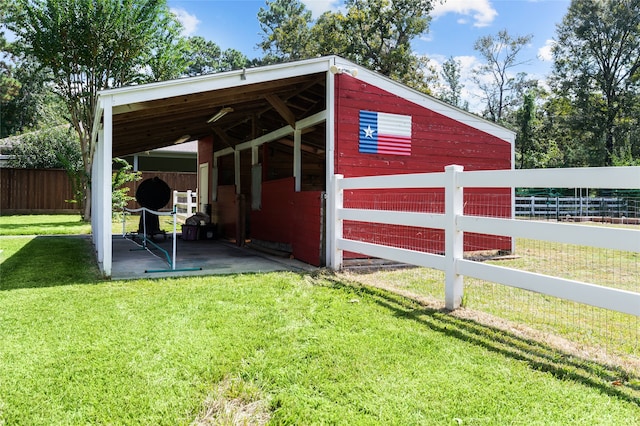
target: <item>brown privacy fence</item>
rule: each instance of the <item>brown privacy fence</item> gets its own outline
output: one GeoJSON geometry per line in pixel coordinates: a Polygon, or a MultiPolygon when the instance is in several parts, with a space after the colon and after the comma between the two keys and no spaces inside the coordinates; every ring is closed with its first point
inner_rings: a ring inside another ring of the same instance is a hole
{"type": "MultiPolygon", "coordinates": [[[[22,169],[0,168],[0,214],[4,215],[15,214],[71,213],[79,212],[77,205],[66,201],[73,198],[72,186],[67,174],[64,170],[56,169],[22,169]]],[[[143,179],[151,178],[157,176],[166,182],[173,189],[183,191],[190,189],[195,190],[197,183],[197,173],[169,172],[143,172],[143,179]]],[[[129,194],[134,197],[138,182],[128,184],[131,189],[129,194]]],[[[136,207],[135,201],[130,203],[130,207],[136,207]]]]}
{"type": "Polygon", "coordinates": [[[72,213],[77,212],[77,205],[64,201],[73,199],[72,185],[65,170],[53,169],[21,169],[1,168],[0,173],[1,194],[0,203],[0,211],[2,215],[13,214],[62,213],[72,213]]]}
{"type": "MultiPolygon", "coordinates": [[[[149,178],[158,177],[167,183],[171,190],[184,191],[191,190],[195,191],[197,188],[197,173],[193,172],[142,172],[142,179],[136,182],[132,182],[127,185],[130,188],[129,195],[135,198],[135,193],[139,184],[144,180],[149,178]]],[[[127,208],[138,208],[140,207],[134,199],[127,204],[127,208]]],[[[164,209],[170,209],[173,207],[168,204],[164,209]]]]}

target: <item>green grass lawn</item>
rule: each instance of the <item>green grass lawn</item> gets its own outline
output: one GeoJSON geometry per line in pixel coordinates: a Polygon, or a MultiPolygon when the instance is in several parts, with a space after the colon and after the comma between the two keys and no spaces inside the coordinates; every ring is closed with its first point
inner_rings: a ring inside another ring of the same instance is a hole
{"type": "Polygon", "coordinates": [[[82,221],[80,215],[68,215],[22,215],[0,216],[0,235],[36,235],[87,234],[91,234],[91,227],[90,223],[82,221]]]}
{"type": "MultiPolygon", "coordinates": [[[[640,317],[585,305],[537,293],[465,277],[464,282],[464,307],[491,314],[518,324],[524,324],[537,330],[559,336],[586,347],[593,352],[603,352],[625,357],[633,357],[636,364],[640,356],[640,317]]],[[[640,255],[629,252],[599,249],[583,246],[544,242],[528,239],[517,239],[516,244],[516,257],[505,260],[491,260],[487,262],[496,265],[587,282],[636,292],[640,292],[640,255]]],[[[376,270],[350,275],[355,280],[370,285],[444,301],[444,272],[426,268],[401,268],[376,270]]]]}
{"type": "MultiPolygon", "coordinates": [[[[91,224],[86,222],[82,221],[80,215],[13,215],[9,216],[0,216],[0,236],[5,235],[81,235],[91,233],[91,224]]],[[[125,232],[135,232],[138,228],[139,216],[135,215],[127,215],[125,222],[125,232]]],[[[172,232],[173,229],[172,216],[159,216],[161,228],[167,232],[172,232]]],[[[122,233],[122,215],[116,215],[112,222],[112,233],[117,234],[122,233]]],[[[181,232],[180,223],[177,224],[177,232],[181,232]]]]}
{"type": "Polygon", "coordinates": [[[102,281],[86,252],[91,250],[87,238],[65,237],[5,237],[0,237],[0,424],[169,424],[235,424],[256,424],[267,421],[273,424],[404,424],[464,425],[635,424],[640,417],[640,381],[627,373],[552,350],[546,346],[426,307],[403,297],[328,274],[275,273],[128,281],[102,281]]]}

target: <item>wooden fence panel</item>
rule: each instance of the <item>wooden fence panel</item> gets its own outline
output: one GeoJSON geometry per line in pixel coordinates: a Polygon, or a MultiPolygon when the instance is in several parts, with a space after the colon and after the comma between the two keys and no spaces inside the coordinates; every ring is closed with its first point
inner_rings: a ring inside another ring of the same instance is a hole
{"type": "MultiPolygon", "coordinates": [[[[0,215],[16,214],[75,213],[79,212],[77,205],[66,201],[73,199],[73,192],[71,183],[67,175],[66,171],[58,169],[23,169],[1,168],[0,173],[0,215]]],[[[197,181],[197,173],[169,172],[142,172],[143,180],[157,176],[166,182],[172,190],[186,191],[190,189],[196,191],[197,181]]],[[[131,196],[135,196],[135,191],[139,182],[129,184],[131,196]]],[[[137,208],[136,202],[132,201],[128,207],[137,208]]]]}
{"type": "Polygon", "coordinates": [[[77,213],[77,205],[66,201],[73,199],[73,192],[71,183],[65,171],[58,169],[21,169],[1,168],[0,173],[0,214],[54,213],[77,213]]]}
{"type": "MultiPolygon", "coordinates": [[[[137,182],[132,182],[127,185],[130,188],[129,195],[134,197],[139,184],[145,180],[150,178],[157,177],[166,182],[172,191],[176,190],[182,192],[189,190],[195,191],[197,188],[197,173],[193,172],[146,172],[142,172],[142,179],[137,182]]],[[[134,199],[128,203],[127,207],[132,209],[140,207],[134,199]]],[[[170,210],[172,207],[170,201],[165,208],[170,210]]]]}

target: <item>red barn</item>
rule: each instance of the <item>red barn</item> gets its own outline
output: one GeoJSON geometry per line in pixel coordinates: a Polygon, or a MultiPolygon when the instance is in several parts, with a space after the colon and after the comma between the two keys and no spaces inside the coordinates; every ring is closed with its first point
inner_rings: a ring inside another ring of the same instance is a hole
{"type": "MultiPolygon", "coordinates": [[[[330,209],[325,209],[325,200],[334,197],[331,183],[336,173],[347,177],[426,172],[442,172],[447,165],[460,164],[467,170],[508,169],[513,167],[515,136],[513,132],[335,56],[100,92],[101,129],[97,127],[99,168],[93,182],[106,179],[106,159],[155,148],[186,140],[198,140],[200,210],[211,210],[213,220],[224,237],[290,252],[292,256],[314,265],[322,265],[328,257],[331,243],[326,237],[334,222],[330,209]]],[[[438,230],[345,222],[345,237],[433,252],[443,252],[442,232],[438,230]]],[[[389,193],[367,191],[345,194],[345,207],[374,208],[436,212],[442,211],[443,191],[406,191],[389,193]]],[[[481,193],[466,192],[465,213],[511,216],[511,192],[502,190],[485,190],[481,193]]],[[[470,235],[465,238],[466,250],[510,249],[510,240],[470,235]]],[[[101,236],[99,222],[94,230],[98,254],[110,250],[108,239],[101,236]]],[[[93,203],[106,209],[107,188],[104,182],[93,203]]],[[[105,264],[111,257],[103,254],[105,264]]],[[[107,223],[103,216],[96,221],[107,223]]]]}

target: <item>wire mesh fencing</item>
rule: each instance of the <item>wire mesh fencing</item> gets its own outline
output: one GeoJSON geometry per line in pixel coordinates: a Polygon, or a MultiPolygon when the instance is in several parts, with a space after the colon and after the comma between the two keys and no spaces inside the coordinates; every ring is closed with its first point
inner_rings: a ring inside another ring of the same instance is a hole
{"type": "MultiPolygon", "coordinates": [[[[595,357],[603,355],[618,356],[640,365],[640,317],[582,304],[534,292],[465,277],[463,307],[484,312],[538,332],[543,340],[552,335],[564,339],[584,354],[595,357]]],[[[624,290],[640,293],[640,253],[495,235],[464,233],[464,257],[476,261],[624,290]]],[[[439,254],[444,253],[444,232],[437,229],[359,222],[351,222],[344,225],[345,238],[401,248],[439,254]]],[[[344,208],[375,209],[431,213],[444,213],[444,193],[436,190],[426,191],[383,191],[357,190],[345,195],[344,208]]],[[[409,267],[388,269],[388,267],[369,274],[360,274],[358,279],[396,291],[405,292],[436,301],[444,301],[444,272],[434,269],[409,267]]],[[[513,198],[510,191],[478,190],[464,193],[464,215],[506,218],[513,217],[513,198]]],[[[349,257],[362,266],[377,266],[370,260],[351,252],[349,257]]],[[[599,222],[581,222],[593,226],[622,226],[637,229],[638,225],[599,222]]]]}

